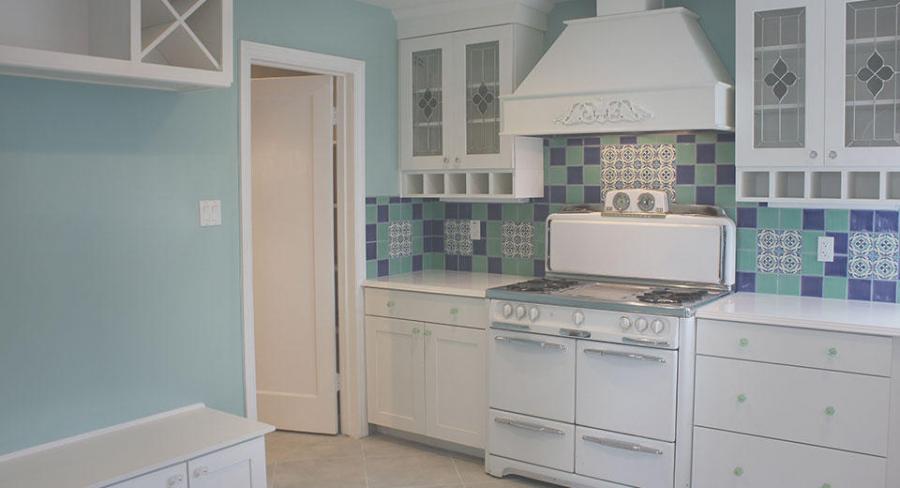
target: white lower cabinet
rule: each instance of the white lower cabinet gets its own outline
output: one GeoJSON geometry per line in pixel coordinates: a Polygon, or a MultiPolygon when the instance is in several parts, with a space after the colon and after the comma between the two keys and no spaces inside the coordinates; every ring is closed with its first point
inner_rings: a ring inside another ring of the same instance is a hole
{"type": "Polygon", "coordinates": [[[111,486],[115,488],[188,488],[188,482],[187,463],[183,463],[163,469],[126,481],[111,486]]]}
{"type": "Polygon", "coordinates": [[[886,462],[883,458],[757,437],[695,427],[694,440],[693,488],[823,488],[885,488],[886,462]]]}
{"type": "MultiPolygon", "coordinates": [[[[415,309],[427,310],[428,297],[420,293],[394,292],[390,298],[391,306],[381,307],[382,290],[367,290],[366,353],[368,419],[370,423],[477,448],[484,448],[485,413],[487,409],[485,367],[485,331],[481,328],[407,320],[415,309]],[[373,314],[395,314],[405,317],[377,316],[373,314]]],[[[467,310],[483,307],[483,300],[454,298],[447,321],[466,315],[467,310]]],[[[435,303],[446,304],[447,297],[434,295],[435,303]]],[[[435,316],[433,308],[423,316],[435,316]]],[[[486,313],[482,324],[486,326],[486,313]]]]}
{"type": "Polygon", "coordinates": [[[575,473],[590,477],[642,488],[672,488],[674,481],[675,457],[675,447],[673,443],[664,442],[576,426],[575,439],[575,473]]]}
{"type": "Polygon", "coordinates": [[[215,452],[206,456],[188,461],[189,484],[190,488],[266,488],[265,446],[264,439],[260,438],[231,448],[215,452]]]}

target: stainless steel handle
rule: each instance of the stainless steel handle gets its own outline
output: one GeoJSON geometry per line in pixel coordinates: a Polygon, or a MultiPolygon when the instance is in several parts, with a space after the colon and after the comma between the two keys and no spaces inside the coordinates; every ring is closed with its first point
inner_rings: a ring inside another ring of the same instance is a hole
{"type": "Polygon", "coordinates": [[[514,420],[505,418],[498,417],[494,419],[496,423],[526,430],[557,435],[565,435],[565,432],[561,430],[532,423],[514,420]]]}
{"type": "Polygon", "coordinates": [[[662,451],[657,449],[619,440],[607,438],[603,438],[586,435],[581,438],[586,441],[617,449],[626,450],[634,452],[659,455],[663,455],[662,451]]]}
{"type": "Polygon", "coordinates": [[[195,478],[199,478],[208,474],[208,467],[204,466],[203,466],[196,468],[193,472],[193,477],[195,478]]]}
{"type": "Polygon", "coordinates": [[[666,363],[665,358],[655,356],[632,353],[598,349],[585,349],[584,352],[587,353],[598,354],[602,356],[607,356],[630,359],[642,361],[647,361],[661,363],[666,363]]]}
{"type": "Polygon", "coordinates": [[[658,341],[651,339],[643,338],[639,338],[623,337],[622,340],[623,343],[628,343],[646,345],[664,347],[669,347],[670,343],[663,341],[658,341]]]}
{"type": "Polygon", "coordinates": [[[510,323],[502,322],[493,322],[491,327],[495,329],[499,329],[514,330],[514,331],[521,330],[530,330],[530,326],[526,325],[510,323]]]}
{"type": "Polygon", "coordinates": [[[566,351],[566,345],[555,343],[536,340],[518,338],[502,336],[495,336],[496,341],[531,345],[539,347],[542,349],[550,349],[562,351],[566,351]]]}

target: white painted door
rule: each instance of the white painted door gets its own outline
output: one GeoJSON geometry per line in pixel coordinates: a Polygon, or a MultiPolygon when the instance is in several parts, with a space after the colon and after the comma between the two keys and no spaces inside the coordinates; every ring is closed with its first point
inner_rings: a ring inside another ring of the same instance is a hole
{"type": "Polygon", "coordinates": [[[452,69],[451,45],[453,38],[451,34],[440,35],[400,41],[399,105],[400,113],[400,167],[405,170],[427,170],[450,168],[450,154],[453,138],[450,112],[453,108],[448,91],[451,85],[452,69]]]}
{"type": "Polygon", "coordinates": [[[425,406],[425,351],[423,337],[424,323],[371,316],[366,316],[366,355],[368,418],[371,423],[415,433],[426,434],[425,406]]]}
{"type": "Polygon", "coordinates": [[[736,31],[736,110],[737,128],[736,155],[738,163],[744,165],[792,165],[821,164],[824,160],[824,141],[825,51],[824,44],[825,6],[823,0],[741,0],[737,2],[736,31]]]}
{"type": "Polygon", "coordinates": [[[265,446],[263,438],[259,438],[192,460],[188,462],[189,488],[266,488],[266,477],[265,446]]]}
{"type": "Polygon", "coordinates": [[[900,1],[844,0],[827,0],[826,46],[829,55],[826,67],[826,147],[827,163],[859,165],[895,165],[900,147],[900,82],[900,1]]]}
{"type": "Polygon", "coordinates": [[[253,80],[252,92],[252,175],[253,283],[258,413],[261,420],[284,430],[336,434],[338,429],[334,261],[333,160],[332,134],[333,80],[328,75],[253,80]]]}
{"type": "Polygon", "coordinates": [[[425,359],[427,435],[449,441],[477,448],[484,448],[484,436],[485,416],[487,411],[485,358],[485,331],[460,327],[431,324],[426,324],[424,329],[425,343],[425,359]]]}

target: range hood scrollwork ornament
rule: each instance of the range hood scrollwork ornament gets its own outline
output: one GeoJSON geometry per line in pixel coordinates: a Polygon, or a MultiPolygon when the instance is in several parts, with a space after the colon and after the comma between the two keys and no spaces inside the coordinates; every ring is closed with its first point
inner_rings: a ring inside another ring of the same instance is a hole
{"type": "Polygon", "coordinates": [[[571,107],[567,113],[554,119],[555,124],[570,126],[575,125],[604,124],[632,122],[639,122],[651,119],[655,116],[642,106],[627,99],[605,101],[601,100],[578,102],[571,107]]]}

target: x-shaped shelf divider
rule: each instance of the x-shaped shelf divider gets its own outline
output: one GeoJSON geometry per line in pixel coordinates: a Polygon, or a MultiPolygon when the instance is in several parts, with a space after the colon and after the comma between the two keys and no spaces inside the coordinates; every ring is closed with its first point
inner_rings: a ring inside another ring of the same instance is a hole
{"type": "Polygon", "coordinates": [[[196,46],[216,69],[221,69],[219,61],[215,58],[189,25],[187,20],[208,1],[218,1],[215,0],[161,0],[141,0],[145,2],[158,2],[168,10],[172,17],[172,21],[149,26],[142,29],[142,51],[140,56],[142,60],[166,39],[179,28],[183,28],[196,46]]]}

